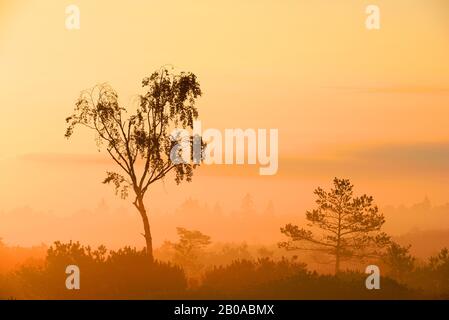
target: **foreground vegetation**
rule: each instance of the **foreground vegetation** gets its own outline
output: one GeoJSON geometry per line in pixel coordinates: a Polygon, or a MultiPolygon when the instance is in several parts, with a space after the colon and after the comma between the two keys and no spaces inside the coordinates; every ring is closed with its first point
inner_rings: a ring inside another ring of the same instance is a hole
{"type": "MultiPolygon", "coordinates": [[[[199,231],[177,228],[179,239],[176,243],[166,242],[155,252],[158,259],[154,259],[152,245],[140,250],[127,247],[112,252],[102,245],[96,249],[73,242],[66,243],[56,242],[47,251],[44,259],[31,259],[14,270],[0,269],[0,298],[29,299],[449,299],[449,249],[444,249],[426,261],[419,261],[410,254],[410,247],[401,246],[382,230],[385,219],[369,195],[354,196],[353,187],[349,180],[335,178],[329,191],[319,188],[315,189],[316,207],[306,212],[307,228],[289,223],[279,230],[288,238],[273,248],[259,247],[255,255],[246,245],[228,244],[211,248],[211,237],[199,231]],[[382,277],[380,289],[367,290],[365,268],[370,265],[376,265],[382,277]],[[66,283],[68,265],[80,272],[81,284],[77,290],[68,290],[66,283]],[[312,260],[323,260],[325,265],[333,267],[333,274],[309,265],[312,260]]],[[[2,251],[9,252],[0,241],[0,262],[2,251]]]]}
{"type": "Polygon", "coordinates": [[[204,266],[196,277],[192,277],[183,267],[171,262],[156,261],[149,263],[145,252],[127,247],[116,251],[109,251],[104,247],[93,249],[77,243],[56,243],[48,249],[46,259],[40,263],[28,263],[13,271],[7,272],[0,276],[0,299],[7,299],[444,299],[449,298],[449,251],[445,249],[425,263],[418,265],[408,253],[408,248],[396,247],[378,263],[388,272],[381,278],[381,290],[367,290],[365,286],[366,274],[360,271],[343,271],[337,275],[327,275],[308,270],[307,265],[296,258],[257,258],[239,259],[226,264],[213,266],[204,266]],[[68,265],[78,265],[81,271],[81,290],[67,290],[65,286],[66,275],[65,270],[68,265]]]}

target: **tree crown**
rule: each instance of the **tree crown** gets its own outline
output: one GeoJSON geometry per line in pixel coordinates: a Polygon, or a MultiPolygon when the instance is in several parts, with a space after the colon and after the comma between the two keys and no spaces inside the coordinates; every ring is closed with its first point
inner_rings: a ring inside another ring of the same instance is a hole
{"type": "Polygon", "coordinates": [[[315,190],[317,208],[306,212],[306,218],[308,222],[308,227],[319,229],[321,233],[314,233],[311,229],[300,228],[295,225],[289,224],[280,230],[291,239],[290,241],[280,243],[280,246],[290,250],[300,249],[321,251],[333,254],[337,254],[341,257],[368,256],[378,253],[372,248],[385,247],[389,242],[389,237],[384,233],[380,231],[385,221],[384,216],[380,213],[371,196],[363,195],[359,197],[354,197],[353,186],[349,180],[335,178],[333,182],[334,187],[330,191],[326,191],[321,188],[315,190]],[[300,243],[307,243],[309,246],[301,246],[300,243]]]}
{"type": "Polygon", "coordinates": [[[99,148],[104,146],[110,157],[122,168],[122,173],[112,172],[107,172],[107,176],[103,182],[113,184],[117,193],[124,198],[128,195],[128,188],[133,187],[137,197],[143,197],[151,184],[163,178],[169,172],[173,170],[177,173],[175,179],[178,184],[183,180],[190,181],[196,164],[180,163],[171,162],[170,155],[172,149],[180,142],[169,134],[170,130],[177,128],[192,129],[194,120],[198,117],[196,101],[202,94],[197,78],[193,73],[182,72],[178,74],[171,74],[167,68],[162,69],[143,79],[142,86],[145,92],[139,96],[139,103],[134,113],[128,114],[127,110],[120,106],[117,92],[110,86],[103,84],[82,92],[76,103],[74,113],[66,119],[68,125],[65,136],[70,139],[76,126],[83,126],[96,131],[96,141],[99,148]],[[143,170],[138,170],[136,165],[138,161],[143,163],[143,170]]]}

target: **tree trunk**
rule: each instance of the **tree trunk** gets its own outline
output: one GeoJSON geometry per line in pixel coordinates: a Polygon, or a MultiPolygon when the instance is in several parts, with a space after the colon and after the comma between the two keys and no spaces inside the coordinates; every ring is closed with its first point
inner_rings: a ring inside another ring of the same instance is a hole
{"type": "Polygon", "coordinates": [[[338,210],[338,232],[337,236],[336,255],[335,274],[336,275],[338,275],[340,271],[340,265],[341,241],[342,221],[342,217],[341,210],[338,210]]]}
{"type": "Polygon", "coordinates": [[[138,198],[136,203],[135,204],[136,207],[141,215],[144,227],[144,233],[143,235],[145,239],[146,243],[146,251],[149,258],[152,263],[154,261],[152,239],[150,227],[148,216],[142,198],[138,198]]]}
{"type": "Polygon", "coordinates": [[[335,275],[339,274],[340,270],[340,254],[339,249],[337,249],[336,254],[335,272],[335,275]]]}

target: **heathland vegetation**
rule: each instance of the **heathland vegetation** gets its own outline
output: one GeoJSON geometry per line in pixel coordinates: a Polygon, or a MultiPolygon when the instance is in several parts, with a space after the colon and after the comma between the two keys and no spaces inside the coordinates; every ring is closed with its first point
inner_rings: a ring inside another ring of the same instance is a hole
{"type": "MultiPolygon", "coordinates": [[[[317,208],[306,212],[308,225],[298,226],[291,224],[279,225],[279,233],[287,236],[285,241],[270,246],[229,243],[215,243],[205,230],[191,230],[181,227],[177,228],[178,240],[167,241],[154,250],[154,260],[149,260],[146,249],[126,247],[116,250],[108,250],[104,245],[94,248],[75,242],[56,242],[47,249],[43,246],[27,249],[0,244],[0,298],[6,299],[251,299],[449,299],[449,250],[444,248],[427,258],[413,256],[410,246],[401,246],[380,230],[385,219],[374,204],[372,197],[364,196],[358,197],[353,194],[353,187],[348,180],[334,179],[334,188],[328,191],[317,189],[317,208]],[[365,266],[376,264],[381,271],[381,290],[368,290],[365,285],[365,266]],[[65,285],[67,276],[65,268],[70,265],[79,266],[81,282],[80,290],[68,290],[65,285]],[[340,228],[335,229],[333,220],[340,221],[340,228]],[[343,234],[356,235],[349,238],[343,234]]],[[[246,198],[245,204],[250,205],[250,199],[246,198]]]]}

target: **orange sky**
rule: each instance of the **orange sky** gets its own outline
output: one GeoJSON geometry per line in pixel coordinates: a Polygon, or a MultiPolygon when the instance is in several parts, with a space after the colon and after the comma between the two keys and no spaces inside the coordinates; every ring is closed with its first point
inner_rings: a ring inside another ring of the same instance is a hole
{"type": "Polygon", "coordinates": [[[120,1],[0,0],[0,151],[0,210],[30,205],[41,210],[52,210],[62,215],[73,210],[93,207],[102,199],[121,205],[110,188],[99,183],[110,165],[99,156],[91,133],[80,130],[70,142],[64,139],[65,117],[70,114],[80,90],[107,81],[117,89],[125,105],[131,103],[143,77],[166,63],[197,74],[205,94],[199,103],[200,115],[204,127],[231,128],[278,128],[280,133],[280,169],[277,177],[256,177],[252,171],[218,167],[201,169],[194,183],[178,188],[168,181],[154,188],[149,206],[173,209],[190,196],[231,207],[248,191],[261,203],[272,198],[281,211],[303,210],[312,204],[312,190],[319,185],[327,186],[335,175],[351,178],[360,190],[374,195],[380,205],[410,203],[422,200],[426,195],[439,204],[448,201],[449,136],[449,4],[444,0],[377,0],[382,16],[381,31],[367,31],[364,24],[367,1],[288,0],[228,1],[120,1]],[[81,8],[81,31],[65,30],[65,6],[75,3],[81,8]]]}

